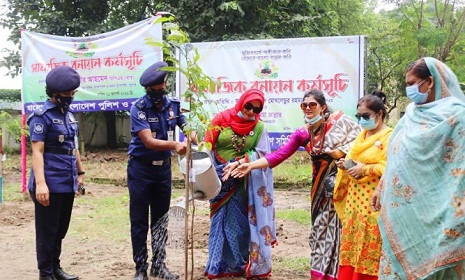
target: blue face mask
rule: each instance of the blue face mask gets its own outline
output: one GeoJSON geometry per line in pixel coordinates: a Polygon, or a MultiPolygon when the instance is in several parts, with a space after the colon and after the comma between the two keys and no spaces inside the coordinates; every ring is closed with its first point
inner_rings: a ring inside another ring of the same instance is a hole
{"type": "Polygon", "coordinates": [[[319,114],[314,117],[310,119],[305,116],[304,118],[306,123],[310,125],[312,125],[316,123],[322,119],[322,116],[319,114]]]}
{"type": "Polygon", "coordinates": [[[253,116],[252,118],[248,119],[245,118],[241,111],[240,110],[237,114],[240,118],[250,121],[255,121],[255,118],[257,117],[253,116]]]}
{"type": "Polygon", "coordinates": [[[424,80],[418,84],[416,84],[406,87],[406,94],[409,99],[416,104],[424,104],[426,101],[428,96],[428,92],[424,93],[422,93],[419,91],[419,87],[426,81],[426,79],[424,80]]]}
{"type": "Polygon", "coordinates": [[[361,118],[359,122],[359,125],[363,128],[361,129],[367,130],[371,130],[376,128],[377,126],[376,121],[375,123],[375,118],[371,118],[368,120],[363,119],[365,118],[361,118]]]}

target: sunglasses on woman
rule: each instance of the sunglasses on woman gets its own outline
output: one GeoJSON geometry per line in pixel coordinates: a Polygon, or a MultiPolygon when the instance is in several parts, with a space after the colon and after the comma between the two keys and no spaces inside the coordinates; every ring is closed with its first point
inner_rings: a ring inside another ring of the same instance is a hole
{"type": "Polygon", "coordinates": [[[361,118],[362,118],[367,121],[371,118],[371,115],[369,113],[365,113],[361,114],[357,113],[356,115],[355,113],[355,116],[359,122],[361,118]]]}
{"type": "Polygon", "coordinates": [[[311,102],[305,103],[307,102],[302,102],[300,105],[300,106],[302,110],[306,110],[309,106],[311,110],[312,108],[312,110],[317,108],[318,104],[317,102],[311,102]]]}
{"type": "Polygon", "coordinates": [[[251,104],[252,103],[247,102],[246,104],[245,102],[244,108],[249,111],[253,109],[253,111],[255,114],[259,114],[262,110],[262,107],[256,107],[251,104]]]}

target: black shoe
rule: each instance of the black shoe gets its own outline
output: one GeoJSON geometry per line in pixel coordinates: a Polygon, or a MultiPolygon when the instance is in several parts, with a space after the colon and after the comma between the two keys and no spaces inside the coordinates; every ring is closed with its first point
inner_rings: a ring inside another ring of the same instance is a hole
{"type": "Polygon", "coordinates": [[[151,269],[150,274],[150,276],[155,277],[156,277],[167,280],[174,280],[179,279],[179,275],[172,273],[165,267],[161,267],[163,268],[155,268],[151,269]]]}
{"type": "Polygon", "coordinates": [[[57,280],[54,275],[50,275],[46,276],[41,276],[40,275],[39,280],[57,280]]]}
{"type": "Polygon", "coordinates": [[[147,271],[145,270],[140,270],[136,271],[136,273],[134,277],[134,280],[148,280],[147,271]]]}
{"type": "Polygon", "coordinates": [[[59,269],[55,269],[54,274],[57,280],[76,280],[80,278],[76,275],[69,274],[63,271],[62,268],[57,268],[59,269]]]}

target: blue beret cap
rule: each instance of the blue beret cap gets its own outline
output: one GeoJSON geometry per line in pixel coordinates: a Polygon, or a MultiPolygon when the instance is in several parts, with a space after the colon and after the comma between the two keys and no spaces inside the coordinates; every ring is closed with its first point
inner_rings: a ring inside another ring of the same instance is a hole
{"type": "Polygon", "coordinates": [[[53,92],[67,92],[75,89],[80,86],[80,76],[77,71],[72,68],[68,66],[58,66],[49,72],[46,77],[46,85],[49,90],[53,92]]]}
{"type": "Polygon", "coordinates": [[[139,81],[141,85],[141,86],[146,87],[157,85],[164,83],[167,72],[163,70],[159,70],[159,68],[168,66],[168,64],[162,61],[161,61],[152,65],[145,70],[142,74],[139,81]]]}

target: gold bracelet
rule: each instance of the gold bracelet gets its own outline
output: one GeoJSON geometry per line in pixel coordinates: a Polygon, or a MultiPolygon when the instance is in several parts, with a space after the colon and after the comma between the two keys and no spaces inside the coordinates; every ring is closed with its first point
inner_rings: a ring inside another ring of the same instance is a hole
{"type": "Polygon", "coordinates": [[[377,187],[376,186],[376,190],[379,190],[377,191],[382,192],[382,189],[381,189],[377,187]]]}

